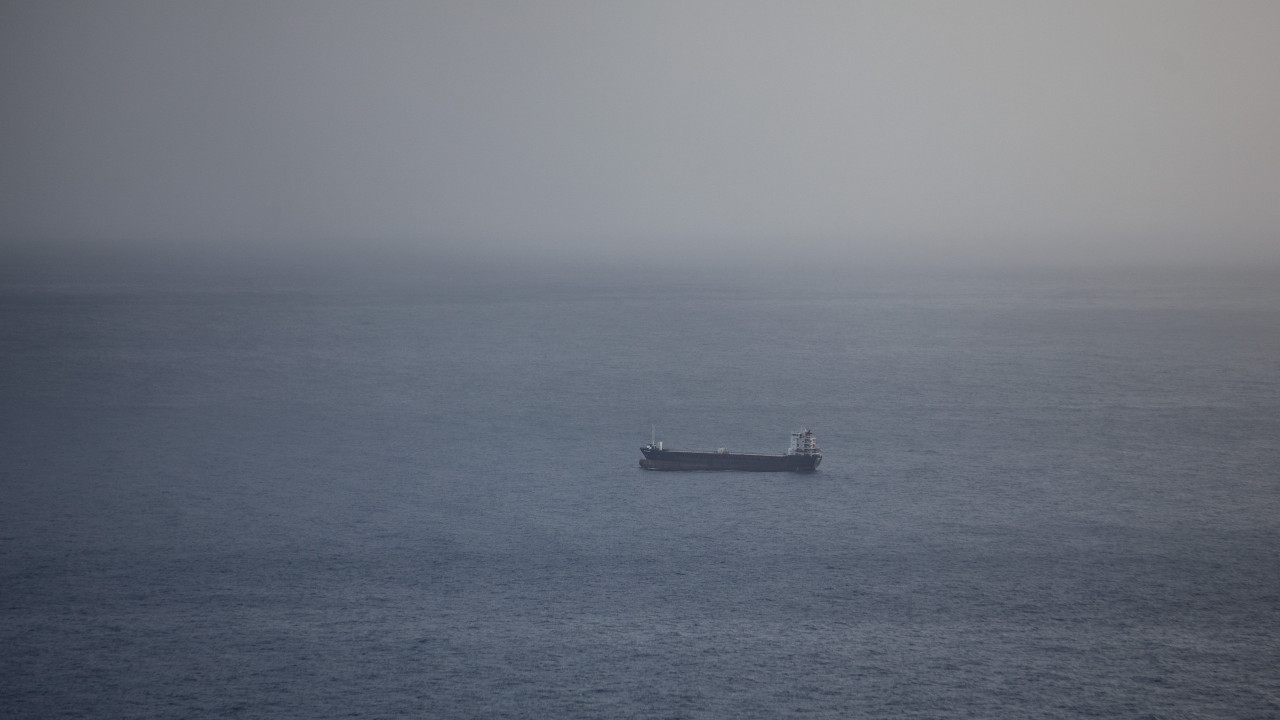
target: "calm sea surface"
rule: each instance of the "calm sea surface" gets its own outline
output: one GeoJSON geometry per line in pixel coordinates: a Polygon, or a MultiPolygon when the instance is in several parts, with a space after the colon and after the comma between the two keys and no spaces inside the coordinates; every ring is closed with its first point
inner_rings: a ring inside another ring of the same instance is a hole
{"type": "Polygon", "coordinates": [[[342,717],[931,718],[1263,718],[1280,716],[1280,278],[1250,273],[1016,273],[834,275],[812,282],[685,276],[649,281],[633,274],[325,288],[284,284],[7,284],[0,288],[0,716],[8,718],[342,717]],[[781,452],[801,424],[813,428],[826,456],[818,474],[651,473],[637,467],[652,425],[668,447],[781,452]]]}

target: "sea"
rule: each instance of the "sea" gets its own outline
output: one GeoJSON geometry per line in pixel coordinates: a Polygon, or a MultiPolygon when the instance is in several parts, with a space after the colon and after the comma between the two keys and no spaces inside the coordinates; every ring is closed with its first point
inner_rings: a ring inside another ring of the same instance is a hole
{"type": "Polygon", "coordinates": [[[0,716],[7,718],[1280,718],[1280,271],[1260,269],[863,269],[781,273],[692,269],[651,272],[620,268],[461,273],[338,282],[258,276],[96,281],[7,276],[0,288],[0,716]],[[654,436],[669,448],[781,453],[800,427],[812,428],[825,456],[816,474],[643,471],[639,448],[654,436]]]}

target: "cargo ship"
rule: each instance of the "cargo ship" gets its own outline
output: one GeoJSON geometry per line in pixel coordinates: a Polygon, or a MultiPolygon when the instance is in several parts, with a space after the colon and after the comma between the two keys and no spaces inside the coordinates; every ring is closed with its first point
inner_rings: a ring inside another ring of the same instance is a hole
{"type": "Polygon", "coordinates": [[[672,471],[717,470],[764,472],[814,472],[822,460],[821,450],[808,427],[791,434],[791,445],[785,454],[777,455],[732,453],[723,448],[713,452],[668,450],[664,448],[662,442],[653,442],[640,448],[644,458],[640,460],[640,466],[645,469],[672,471]]]}

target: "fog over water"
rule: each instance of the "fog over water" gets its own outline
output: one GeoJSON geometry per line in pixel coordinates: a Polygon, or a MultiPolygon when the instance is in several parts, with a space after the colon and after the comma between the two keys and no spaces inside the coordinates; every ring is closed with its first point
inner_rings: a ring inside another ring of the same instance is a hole
{"type": "Polygon", "coordinates": [[[0,16],[0,717],[862,718],[1280,717],[1280,2],[450,2],[6,0],[0,16]],[[669,448],[781,453],[791,430],[812,426],[825,453],[818,473],[649,473],[636,464],[652,430],[669,448]]]}
{"type": "Polygon", "coordinates": [[[631,261],[646,255],[772,262],[814,255],[826,263],[1119,263],[1276,262],[1280,251],[1280,7],[1271,2],[961,2],[851,3],[329,2],[123,2],[6,2],[0,10],[0,240],[9,250],[90,245],[239,256],[259,252],[304,261],[373,248],[409,256],[631,261]]]}

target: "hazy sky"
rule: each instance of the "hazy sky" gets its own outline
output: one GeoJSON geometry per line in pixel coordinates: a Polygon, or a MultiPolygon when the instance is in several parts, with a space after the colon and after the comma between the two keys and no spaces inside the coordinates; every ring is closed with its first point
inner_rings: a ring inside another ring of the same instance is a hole
{"type": "Polygon", "coordinates": [[[631,257],[642,253],[811,259],[818,262],[930,258],[1031,261],[1280,261],[1280,2],[1028,2],[600,2],[431,2],[6,0],[0,6],[0,237],[7,246],[56,242],[288,248],[301,254],[334,245],[631,257]]]}

